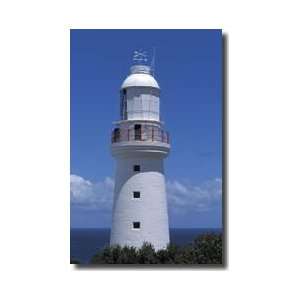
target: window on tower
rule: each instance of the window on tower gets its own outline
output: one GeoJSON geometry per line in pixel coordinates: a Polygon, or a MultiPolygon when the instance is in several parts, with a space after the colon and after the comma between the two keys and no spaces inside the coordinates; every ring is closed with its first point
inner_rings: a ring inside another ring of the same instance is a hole
{"type": "Polygon", "coordinates": [[[135,124],[134,127],[135,140],[141,140],[142,133],[141,129],[141,125],[139,124],[135,124]]]}
{"type": "Polygon", "coordinates": [[[120,140],[120,128],[115,128],[113,134],[113,142],[119,142],[120,140]]]}
{"type": "Polygon", "coordinates": [[[120,101],[120,112],[121,118],[122,120],[127,119],[127,102],[126,89],[122,89],[124,90],[121,90],[120,101]]]}
{"type": "Polygon", "coordinates": [[[138,191],[134,191],[133,194],[133,198],[138,199],[136,198],[140,198],[140,192],[138,191]]]}
{"type": "Polygon", "coordinates": [[[140,165],[134,165],[133,169],[135,173],[136,172],[140,172],[140,165]]]}
{"type": "Polygon", "coordinates": [[[133,229],[140,229],[140,222],[133,222],[133,229]]]}

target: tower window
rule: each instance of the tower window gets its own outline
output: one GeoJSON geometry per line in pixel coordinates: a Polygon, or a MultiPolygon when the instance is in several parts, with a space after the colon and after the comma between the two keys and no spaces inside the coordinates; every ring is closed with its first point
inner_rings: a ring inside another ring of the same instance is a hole
{"type": "Polygon", "coordinates": [[[133,194],[133,198],[140,198],[140,192],[138,191],[134,191],[133,194]]]}
{"type": "Polygon", "coordinates": [[[135,140],[141,140],[142,134],[141,128],[141,124],[135,124],[134,127],[134,132],[135,140]]]}
{"type": "Polygon", "coordinates": [[[134,165],[133,169],[135,173],[136,172],[140,172],[140,165],[134,165]]]}
{"type": "Polygon", "coordinates": [[[124,89],[121,91],[120,108],[121,119],[127,119],[127,104],[126,89],[124,89]]]}
{"type": "Polygon", "coordinates": [[[133,229],[140,229],[140,222],[133,222],[133,229]]]}
{"type": "Polygon", "coordinates": [[[113,142],[119,142],[120,140],[120,128],[115,128],[113,132],[113,142]]]}

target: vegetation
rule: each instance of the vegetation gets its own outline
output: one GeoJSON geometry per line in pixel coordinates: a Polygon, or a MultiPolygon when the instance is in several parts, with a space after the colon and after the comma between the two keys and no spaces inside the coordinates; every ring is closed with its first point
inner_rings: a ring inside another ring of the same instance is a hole
{"type": "Polygon", "coordinates": [[[72,259],[71,257],[70,264],[80,264],[80,261],[76,259],[72,259]]]}
{"type": "Polygon", "coordinates": [[[191,244],[181,247],[171,244],[165,249],[156,251],[151,244],[145,242],[140,249],[126,246],[124,247],[116,246],[110,247],[106,247],[94,256],[91,260],[90,264],[222,264],[222,234],[203,234],[205,235],[198,236],[191,244]]]}

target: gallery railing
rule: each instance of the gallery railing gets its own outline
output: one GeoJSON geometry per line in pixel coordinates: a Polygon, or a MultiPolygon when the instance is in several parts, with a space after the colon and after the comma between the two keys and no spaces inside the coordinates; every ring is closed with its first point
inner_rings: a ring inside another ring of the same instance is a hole
{"type": "Polygon", "coordinates": [[[156,126],[152,126],[146,125],[148,126],[142,126],[138,128],[127,129],[115,128],[112,132],[111,142],[114,143],[129,141],[155,141],[169,144],[170,143],[170,139],[169,134],[168,132],[161,129],[156,126]]]}

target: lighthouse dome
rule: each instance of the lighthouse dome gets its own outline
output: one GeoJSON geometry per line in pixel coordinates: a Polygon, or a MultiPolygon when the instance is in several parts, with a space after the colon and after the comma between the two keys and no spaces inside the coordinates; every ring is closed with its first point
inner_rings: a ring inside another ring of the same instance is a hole
{"type": "Polygon", "coordinates": [[[159,86],[157,82],[150,72],[150,67],[145,65],[135,65],[131,67],[131,73],[124,81],[121,87],[121,89],[127,88],[130,87],[151,87],[159,89],[159,86]]]}

